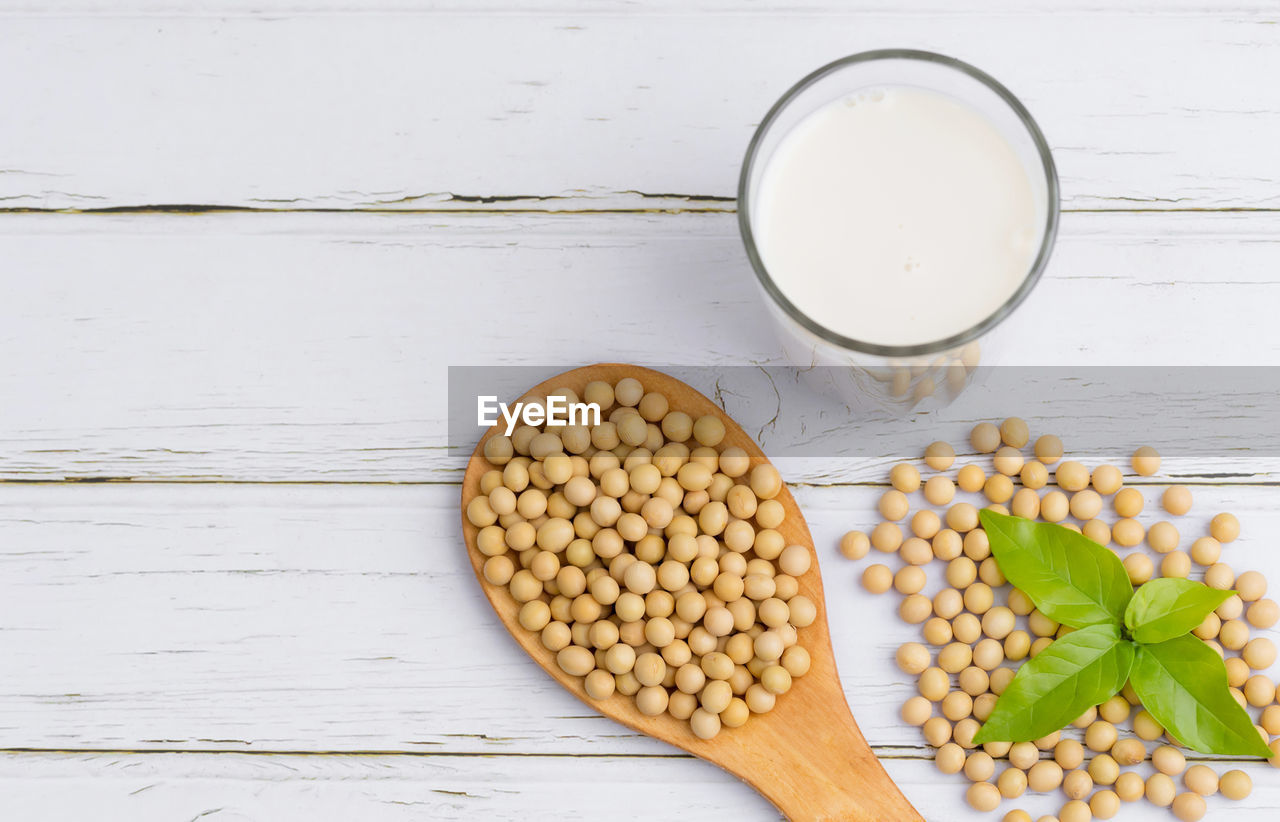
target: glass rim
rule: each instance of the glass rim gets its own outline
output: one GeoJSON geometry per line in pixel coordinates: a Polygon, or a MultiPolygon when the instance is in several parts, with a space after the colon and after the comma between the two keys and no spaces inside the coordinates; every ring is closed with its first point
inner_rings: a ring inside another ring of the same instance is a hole
{"type": "Polygon", "coordinates": [[[748,257],[759,282],[769,296],[791,319],[826,342],[861,353],[890,358],[928,355],[960,347],[981,337],[1009,316],[1025,299],[1041,278],[1055,243],[1060,213],[1060,197],[1057,173],[1051,151],[1037,123],[1021,101],[991,75],[963,61],[933,52],[910,49],[881,49],[861,52],[832,61],[808,74],[788,89],[772,106],[756,129],[748,145],[740,173],[737,196],[738,224],[748,257]],[[965,330],[939,340],[909,345],[885,345],[858,340],[838,333],[812,319],[786,297],[770,275],[759,253],[751,226],[748,190],[761,143],[775,121],[797,96],[825,77],[847,66],[883,60],[906,60],[933,64],[956,71],[978,81],[999,97],[1015,115],[1032,140],[1045,173],[1047,212],[1044,233],[1036,256],[1018,289],[988,316],[965,330]]]}

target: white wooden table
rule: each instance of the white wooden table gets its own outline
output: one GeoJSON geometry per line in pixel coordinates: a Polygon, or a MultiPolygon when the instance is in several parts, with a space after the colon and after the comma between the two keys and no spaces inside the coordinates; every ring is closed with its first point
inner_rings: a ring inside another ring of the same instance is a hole
{"type": "MultiPolygon", "coordinates": [[[[727,775],[594,715],[547,679],[498,628],[463,559],[456,520],[460,460],[444,448],[446,365],[500,363],[568,366],[597,360],[736,364],[780,361],[752,288],[733,217],[737,165],[755,123],[788,84],[826,60],[873,47],[910,46],[950,53],[994,73],[1028,104],[1056,150],[1066,214],[1047,279],[1008,325],[1026,341],[1026,362],[1280,364],[1280,9],[1274,2],[981,0],[960,11],[950,0],[815,0],[793,9],[784,3],[466,0],[202,0],[4,0],[0,5],[0,749],[0,817],[7,819],[328,820],[637,818],[776,819],[773,808],[727,775]]],[[[789,468],[823,556],[837,651],[854,712],[906,792],[932,820],[960,819],[961,780],[939,776],[895,711],[912,686],[890,664],[890,649],[909,635],[885,601],[862,596],[832,546],[844,529],[867,526],[891,452],[832,471],[789,468]]],[[[1280,576],[1272,535],[1280,531],[1275,466],[1247,460],[1225,480],[1208,464],[1183,471],[1205,514],[1234,509],[1246,527],[1231,561],[1280,576]]],[[[1280,772],[1254,767],[1256,790],[1234,818],[1271,821],[1280,807],[1280,772]]],[[[1127,809],[1121,819],[1164,819],[1165,814],[1127,809]]]]}

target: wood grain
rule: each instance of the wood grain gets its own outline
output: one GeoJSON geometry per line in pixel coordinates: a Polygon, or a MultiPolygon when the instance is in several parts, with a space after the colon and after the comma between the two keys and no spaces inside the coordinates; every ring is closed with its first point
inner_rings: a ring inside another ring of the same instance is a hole
{"type": "MultiPolygon", "coordinates": [[[[495,754],[663,755],[670,749],[611,722],[560,689],[511,642],[479,592],[460,539],[457,484],[421,487],[309,485],[9,484],[0,492],[0,657],[6,660],[0,685],[0,748],[147,749],[495,754]]],[[[923,750],[918,732],[900,721],[896,711],[915,685],[892,661],[896,647],[917,633],[896,618],[897,599],[865,595],[857,581],[867,563],[887,561],[878,554],[850,563],[835,552],[841,533],[876,522],[877,488],[794,488],[818,550],[833,648],[851,708],[872,745],[923,750]]],[[[1224,555],[1235,569],[1256,568],[1280,580],[1271,534],[1280,533],[1280,491],[1266,487],[1199,487],[1184,539],[1200,534],[1213,513],[1233,510],[1243,524],[1243,535],[1224,555]]],[[[1157,517],[1158,489],[1146,492],[1148,516],[1157,517]]]]}
{"type": "MultiPolygon", "coordinates": [[[[141,822],[174,822],[205,818],[210,822],[305,822],[320,819],[416,822],[424,819],[556,822],[565,819],[665,820],[687,818],[716,822],[779,819],[778,814],[764,799],[715,766],[684,756],[646,758],[601,756],[588,759],[566,756],[371,756],[146,754],[110,753],[0,754],[0,813],[12,819],[72,820],[86,817],[141,822]]],[[[945,822],[991,822],[993,816],[973,811],[957,799],[967,783],[963,775],[941,775],[929,761],[886,758],[885,767],[929,819],[945,822]]],[[[1239,803],[1216,796],[1208,798],[1210,821],[1231,814],[1235,819],[1266,820],[1280,803],[1280,783],[1271,771],[1253,770],[1254,794],[1239,803]]],[[[1168,822],[1170,813],[1143,802],[1126,806],[1118,819],[1134,822],[1168,822]]],[[[1003,803],[1002,812],[1020,806],[1037,814],[1057,812],[1061,798],[1031,795],[1003,803]]]]}
{"type": "MultiPolygon", "coordinates": [[[[486,583],[483,572],[484,556],[476,546],[478,530],[465,516],[468,503],[480,493],[481,476],[495,467],[483,457],[483,444],[499,432],[494,426],[479,440],[463,480],[461,498],[462,530],[476,578],[501,621],[522,648],[567,690],[589,705],[622,724],[695,754],[744,779],[793,820],[844,820],[870,822],[886,819],[923,821],[886,774],[861,733],[844,698],[831,646],[817,557],[807,525],[789,490],[784,486],[776,498],[786,513],[777,529],[788,545],[804,545],[814,558],[810,570],[799,577],[799,591],[818,607],[815,623],[800,630],[800,645],[810,653],[811,668],[768,714],[754,715],[741,728],[726,729],[710,740],[696,736],[688,724],[665,713],[655,717],[641,714],[632,699],[617,692],[604,701],[590,698],[581,678],[565,673],[535,634],[522,628],[517,621],[520,606],[505,589],[486,583]]],[[[639,380],[646,390],[666,395],[672,410],[682,411],[695,420],[710,414],[723,421],[726,431],[721,447],[742,449],[756,466],[768,460],[754,440],[708,398],[666,374],[632,365],[602,364],[577,368],[555,376],[529,389],[520,401],[542,400],[555,389],[568,388],[582,396],[588,383],[599,380],[614,384],[627,377],[639,380]]]]}
{"type": "MultiPolygon", "coordinates": [[[[122,752],[94,758],[105,771],[77,763],[56,783],[34,779],[55,776],[30,762],[46,755],[13,753],[0,809],[41,798],[53,807],[146,808],[148,792],[168,800],[157,800],[156,819],[186,818],[222,806],[251,820],[313,818],[301,814],[313,804],[392,814],[399,802],[428,802],[403,807],[466,818],[468,811],[498,819],[590,814],[625,791],[629,779],[673,786],[631,809],[632,819],[668,818],[674,803],[712,801],[723,809],[708,818],[773,819],[771,811],[731,777],[681,759],[668,766],[669,747],[619,726],[578,702],[518,652],[480,596],[469,563],[459,549],[457,486],[9,485],[0,488],[0,657],[7,661],[0,686],[0,748],[144,749],[225,752],[154,760],[122,752]],[[250,769],[223,770],[217,763],[238,751],[257,751],[250,769]],[[412,764],[418,755],[450,754],[429,779],[412,764]],[[388,757],[313,755],[299,759],[275,751],[386,752],[388,757]],[[298,774],[301,781],[279,789],[252,774],[298,774]],[[186,817],[165,809],[206,802],[186,817]]],[[[891,660],[897,644],[916,637],[912,628],[895,620],[896,598],[865,596],[856,580],[868,561],[852,564],[835,555],[835,540],[849,527],[866,527],[875,517],[876,488],[795,488],[819,552],[837,663],[846,696],[888,769],[927,819],[976,820],[961,807],[962,777],[941,777],[927,760],[912,763],[895,758],[928,756],[915,731],[899,721],[896,707],[915,692],[891,660]]],[[[1258,568],[1274,580],[1280,573],[1270,536],[1280,530],[1274,487],[1197,487],[1194,515],[1182,529],[1185,540],[1195,537],[1217,510],[1233,510],[1245,526],[1241,540],[1227,547],[1227,560],[1237,569],[1258,568]]],[[[1274,805],[1275,771],[1251,764],[1255,796],[1238,805],[1212,799],[1211,808],[1266,820],[1274,805]]],[[[1126,808],[1133,821],[1164,819],[1167,811],[1126,808]]],[[[1053,812],[1052,800],[1018,804],[1053,812]]],[[[1158,488],[1145,494],[1155,517],[1158,488]]]]}
{"type": "MultiPolygon", "coordinates": [[[[746,366],[780,362],[778,348],[753,287],[732,215],[316,215],[179,217],[9,215],[0,220],[0,252],[11,275],[0,280],[0,345],[15,355],[0,357],[5,408],[0,420],[0,479],[33,480],[120,478],[138,481],[296,482],[458,482],[465,459],[446,450],[446,365],[464,363],[564,367],[589,359],[644,359],[654,365],[746,366]],[[451,312],[475,316],[501,311],[504,321],[456,327],[451,312]]],[[[1261,364],[1280,362],[1280,326],[1272,321],[1280,286],[1274,263],[1280,244],[1280,214],[1155,215],[1069,214],[1046,279],[1007,325],[1006,361],[1020,365],[1261,364]]],[[[973,418],[909,418],[892,435],[882,421],[838,415],[811,427],[813,437],[836,458],[787,472],[793,483],[877,482],[922,425],[960,442],[973,418]]],[[[1213,462],[1185,468],[1187,478],[1276,481],[1275,456],[1241,451],[1232,421],[1210,424],[1176,404],[1165,411],[1197,442],[1213,437],[1224,446],[1213,462]]],[[[1016,412],[1053,423],[1063,406],[1048,401],[1016,412]]],[[[770,454],[784,453],[765,431],[770,454]]]]}
{"type": "Polygon", "coordinates": [[[692,10],[670,1],[647,14],[619,2],[595,13],[572,1],[533,5],[505,2],[473,10],[466,4],[390,2],[367,10],[349,2],[187,5],[137,0],[125,4],[71,3],[63,14],[21,1],[0,27],[0,101],[25,116],[10,119],[0,136],[0,208],[77,209],[213,206],[262,209],[577,210],[723,209],[734,195],[738,168],[750,134],[770,105],[795,81],[827,61],[858,51],[892,45],[937,50],[971,62],[1007,83],[1037,117],[1056,153],[1065,207],[1093,209],[1277,208],[1280,160],[1270,148],[1280,134],[1280,114],[1269,85],[1240,79],[1270,77],[1280,57],[1280,30],[1267,3],[1179,3],[1172,13],[1153,1],[1111,10],[1099,3],[1035,4],[1053,23],[1009,0],[971,4],[959,13],[938,0],[910,4],[822,2],[734,7],[723,1],[692,10]]]}
{"type": "MultiPolygon", "coordinates": [[[[478,590],[460,539],[457,486],[8,484],[0,490],[0,660],[0,748],[199,750],[661,756],[671,749],[606,719],[555,684],[511,642],[478,590]]],[[[925,755],[918,731],[903,724],[896,713],[915,686],[892,662],[897,645],[917,637],[917,630],[896,619],[896,597],[870,597],[857,584],[866,564],[887,561],[877,553],[856,564],[840,557],[834,548],[844,531],[874,523],[877,488],[798,488],[792,490],[808,522],[819,556],[832,642],[846,697],[868,741],[883,749],[925,755]]],[[[1236,570],[1259,569],[1274,581],[1280,572],[1270,534],[1280,533],[1280,492],[1271,486],[1197,487],[1194,514],[1181,529],[1186,541],[1202,532],[1211,515],[1232,510],[1243,523],[1243,535],[1223,555],[1236,570]]],[[[1157,518],[1158,489],[1150,489],[1146,516],[1157,518]]]]}

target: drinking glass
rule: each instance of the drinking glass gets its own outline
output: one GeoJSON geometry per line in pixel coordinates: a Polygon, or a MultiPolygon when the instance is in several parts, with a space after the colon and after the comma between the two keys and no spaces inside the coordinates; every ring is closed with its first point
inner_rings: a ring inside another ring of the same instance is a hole
{"type": "Polygon", "coordinates": [[[983,339],[1017,308],[1035,286],[1048,262],[1055,239],[1060,209],[1056,169],[1046,141],[1027,109],[1002,85],[983,71],[953,58],[925,51],[893,49],[859,53],[827,64],[800,80],[773,105],[755,132],[743,161],[738,190],[738,219],[747,254],[789,363],[808,369],[808,379],[820,389],[854,405],[904,412],[948,403],[968,385],[984,356],[983,339]],[[762,178],[778,146],[798,123],[828,104],[868,90],[893,86],[920,88],[945,95],[985,115],[1011,146],[1031,181],[1038,232],[1032,243],[1038,249],[1018,289],[994,312],[963,331],[944,338],[914,345],[882,345],[846,336],[820,324],[792,303],[773,280],[756,246],[753,216],[762,178]]]}

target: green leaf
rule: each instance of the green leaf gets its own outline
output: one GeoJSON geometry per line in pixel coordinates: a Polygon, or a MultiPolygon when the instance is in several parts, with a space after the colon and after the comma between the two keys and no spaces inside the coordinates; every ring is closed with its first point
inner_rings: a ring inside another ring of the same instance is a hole
{"type": "Polygon", "coordinates": [[[1187,747],[1205,753],[1270,757],[1272,752],[1262,741],[1249,716],[1230,694],[1225,666],[1222,659],[1199,638],[1186,635],[1160,643],[1139,646],[1131,675],[1131,682],[1144,707],[1174,738],[1187,747]]]}
{"type": "Polygon", "coordinates": [[[1125,611],[1124,620],[1134,640],[1144,644],[1156,644],[1187,634],[1201,624],[1206,617],[1235,592],[1230,590],[1217,590],[1200,583],[1178,578],[1160,578],[1148,582],[1139,588],[1130,601],[1125,611]]]}
{"type": "Polygon", "coordinates": [[[1003,515],[984,509],[980,517],[999,567],[1009,581],[1028,595],[1040,611],[1057,622],[1076,628],[1108,623],[1120,624],[1133,590],[1123,564],[1114,553],[1072,530],[1053,523],[1037,523],[1024,518],[1003,515]]]}
{"type": "Polygon", "coordinates": [[[1101,703],[1121,690],[1129,676],[1135,653],[1133,643],[1122,638],[1118,624],[1086,626],[1053,642],[1039,654],[1022,665],[1015,677],[998,700],[992,713],[973,739],[978,744],[993,741],[1021,742],[1034,740],[1060,730],[1075,720],[1090,707],[1101,703]]]}

